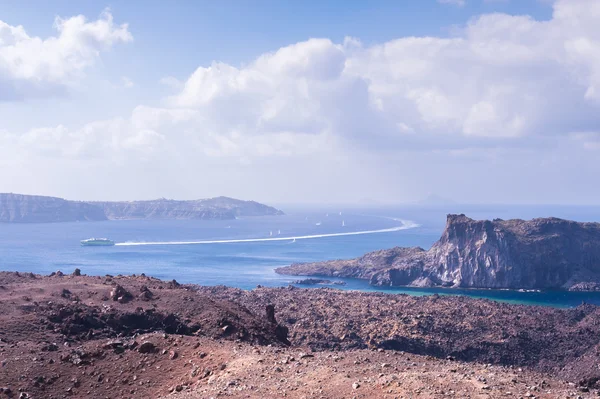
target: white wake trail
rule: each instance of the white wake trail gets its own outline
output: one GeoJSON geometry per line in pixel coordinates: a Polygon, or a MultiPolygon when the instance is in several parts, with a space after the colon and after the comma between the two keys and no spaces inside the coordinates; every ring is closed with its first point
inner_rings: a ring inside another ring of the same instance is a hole
{"type": "Polygon", "coordinates": [[[130,242],[116,243],[115,246],[131,246],[154,245],[189,245],[212,244],[240,243],[261,242],[287,241],[335,237],[385,233],[394,232],[419,227],[419,225],[413,222],[399,219],[393,219],[401,222],[402,226],[376,230],[370,230],[351,232],[334,233],[298,236],[261,238],[239,239],[212,240],[196,241],[176,241],[154,242],[130,242]]]}

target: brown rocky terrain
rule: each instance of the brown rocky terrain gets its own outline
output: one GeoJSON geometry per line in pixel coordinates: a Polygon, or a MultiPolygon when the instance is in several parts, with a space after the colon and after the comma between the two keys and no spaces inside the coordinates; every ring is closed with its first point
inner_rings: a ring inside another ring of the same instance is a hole
{"type": "Polygon", "coordinates": [[[452,287],[484,288],[596,290],[600,288],[600,223],[582,223],[554,218],[544,218],[529,220],[487,220],[477,221],[462,215],[448,215],[446,227],[440,239],[428,250],[420,248],[395,248],[373,252],[356,259],[297,264],[276,269],[277,273],[306,276],[328,276],[367,279],[373,285],[381,286],[452,287]]]}
{"type": "Polygon", "coordinates": [[[185,398],[235,397],[240,398],[331,398],[354,397],[492,398],[503,397],[574,398],[595,396],[598,389],[600,340],[600,311],[591,305],[567,310],[501,304],[489,301],[450,297],[418,297],[337,291],[333,289],[263,288],[247,291],[223,287],[203,287],[167,282],[144,276],[91,277],[58,273],[51,276],[1,272],[0,279],[0,398],[147,398],[162,397],[185,398]]]}

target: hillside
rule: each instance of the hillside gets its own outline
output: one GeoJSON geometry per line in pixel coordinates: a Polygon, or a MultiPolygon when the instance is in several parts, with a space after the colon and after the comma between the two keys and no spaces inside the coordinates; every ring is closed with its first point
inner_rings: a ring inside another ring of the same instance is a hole
{"type": "Polygon", "coordinates": [[[86,221],[96,221],[120,219],[197,219],[201,220],[216,219],[233,219],[237,217],[279,215],[284,214],[275,208],[253,201],[244,201],[226,197],[220,197],[208,199],[182,201],[163,199],[144,201],[114,202],[92,202],[70,201],[61,198],[4,193],[0,193],[0,222],[17,223],[36,223],[86,221]]]}
{"type": "Polygon", "coordinates": [[[376,293],[345,292],[329,289],[261,288],[250,291],[224,287],[200,287],[143,276],[89,276],[57,272],[47,276],[0,272],[0,398],[238,398],[470,398],[598,398],[600,373],[597,366],[599,362],[600,310],[595,306],[561,309],[512,305],[461,297],[414,297],[376,293]]]}

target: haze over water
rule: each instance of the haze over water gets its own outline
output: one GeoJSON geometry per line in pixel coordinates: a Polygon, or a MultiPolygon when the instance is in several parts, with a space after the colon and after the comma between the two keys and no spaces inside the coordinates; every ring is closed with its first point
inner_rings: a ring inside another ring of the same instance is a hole
{"type": "MultiPolygon", "coordinates": [[[[553,216],[582,221],[600,221],[600,207],[469,206],[413,207],[396,208],[346,209],[341,208],[285,209],[286,216],[259,217],[220,221],[172,220],[117,221],[44,224],[0,224],[0,252],[2,256],[2,269],[47,274],[57,270],[68,273],[77,268],[90,275],[144,274],[164,279],[175,279],[180,282],[207,285],[223,285],[251,289],[257,286],[287,286],[300,277],[277,275],[274,268],[294,263],[357,257],[367,252],[397,246],[418,246],[429,248],[439,237],[444,227],[446,212],[462,212],[473,218],[524,218],[553,216]],[[79,240],[91,237],[107,237],[119,243],[113,247],[80,247],[79,240]]],[[[369,286],[367,281],[346,279],[346,285],[334,288],[418,295],[434,294],[460,294],[518,303],[565,307],[578,305],[584,302],[600,304],[600,293],[542,292],[525,292],[489,290],[417,289],[407,288],[383,289],[369,286]]]]}

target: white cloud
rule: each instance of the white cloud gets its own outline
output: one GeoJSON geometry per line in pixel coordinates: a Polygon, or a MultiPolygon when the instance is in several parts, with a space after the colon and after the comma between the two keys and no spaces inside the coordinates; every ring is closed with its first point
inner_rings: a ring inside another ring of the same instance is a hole
{"type": "MultiPolygon", "coordinates": [[[[77,159],[83,162],[101,162],[104,168],[136,170],[144,176],[153,174],[162,176],[156,188],[165,190],[182,175],[203,180],[203,184],[231,184],[234,174],[247,193],[256,192],[267,178],[274,179],[283,199],[306,195],[318,196],[317,186],[340,199],[355,187],[378,194],[364,196],[406,195],[413,187],[430,193],[432,184],[442,190],[461,190],[451,176],[469,176],[475,181],[498,180],[498,191],[488,194],[509,200],[510,184],[547,192],[555,179],[568,187],[574,195],[584,194],[566,176],[581,169],[590,174],[599,167],[597,159],[598,139],[596,132],[600,122],[600,3],[593,0],[558,0],[551,21],[497,13],[484,15],[469,21],[455,37],[405,37],[367,47],[354,38],[337,44],[328,39],[309,39],[260,56],[242,67],[218,62],[198,67],[185,81],[165,77],[161,82],[174,90],[161,107],[137,106],[128,118],[91,123],[79,128],[61,126],[43,129],[33,129],[22,135],[0,134],[2,144],[30,157],[77,159]],[[531,183],[511,180],[520,173],[531,183]],[[157,173],[147,165],[167,165],[157,173]]],[[[115,179],[126,179],[120,173],[115,179]]]]}
{"type": "Polygon", "coordinates": [[[81,15],[65,19],[57,17],[53,25],[59,35],[43,38],[29,36],[23,26],[12,26],[0,20],[0,101],[3,101],[30,96],[44,96],[60,91],[82,76],[84,70],[94,64],[102,51],[106,51],[118,42],[128,42],[134,40],[126,24],[116,25],[110,12],[106,10],[96,21],[88,21],[81,15]]]}
{"type": "Polygon", "coordinates": [[[437,3],[451,5],[459,7],[464,7],[466,4],[466,0],[436,0],[439,2],[437,3]]]}
{"type": "Polygon", "coordinates": [[[599,2],[577,1],[557,1],[553,20],[537,21],[529,17],[492,14],[473,19],[456,38],[408,37],[365,48],[355,38],[339,45],[325,39],[315,39],[295,44],[261,56],[242,68],[216,62],[207,67],[200,67],[188,78],[180,92],[169,99],[170,106],[194,108],[215,133],[224,134],[234,130],[245,135],[273,132],[290,132],[306,134],[332,134],[344,137],[374,140],[404,137],[408,127],[424,140],[439,136],[459,140],[474,138],[490,139],[569,134],[571,130],[596,126],[599,121],[597,96],[600,92],[600,29],[595,24],[599,2]]]}
{"type": "Polygon", "coordinates": [[[134,87],[134,82],[129,78],[125,76],[124,75],[121,79],[121,81],[123,88],[130,88],[134,87]]]}

